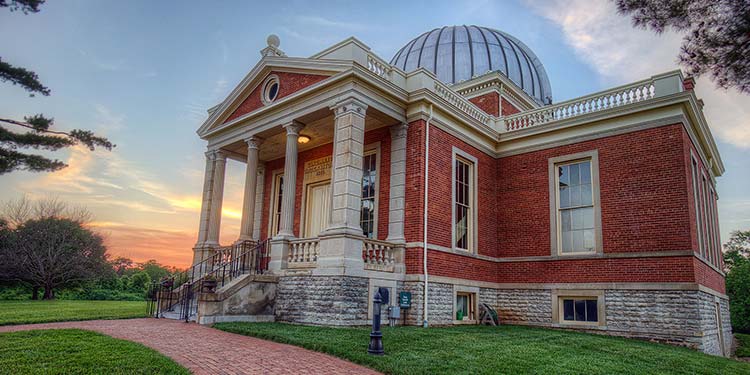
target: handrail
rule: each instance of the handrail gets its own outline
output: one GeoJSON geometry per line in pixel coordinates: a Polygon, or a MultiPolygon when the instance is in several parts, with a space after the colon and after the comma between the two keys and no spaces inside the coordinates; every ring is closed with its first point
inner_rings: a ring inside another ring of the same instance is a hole
{"type": "Polygon", "coordinates": [[[212,256],[205,259],[185,271],[181,272],[162,282],[152,283],[148,292],[148,310],[149,314],[158,318],[165,312],[173,311],[177,305],[181,304],[180,316],[188,321],[192,306],[192,302],[200,284],[208,275],[214,275],[221,286],[241,274],[248,273],[262,274],[267,270],[268,262],[268,240],[260,242],[244,241],[233,245],[217,248],[212,256]]]}
{"type": "Polygon", "coordinates": [[[393,272],[395,268],[396,258],[396,245],[390,242],[373,239],[364,239],[362,243],[362,255],[365,269],[393,272]]]}
{"type": "Polygon", "coordinates": [[[576,117],[613,108],[619,107],[652,99],[656,97],[655,78],[650,78],[597,93],[528,111],[518,113],[503,117],[506,131],[513,131],[543,125],[554,121],[576,117]]]}

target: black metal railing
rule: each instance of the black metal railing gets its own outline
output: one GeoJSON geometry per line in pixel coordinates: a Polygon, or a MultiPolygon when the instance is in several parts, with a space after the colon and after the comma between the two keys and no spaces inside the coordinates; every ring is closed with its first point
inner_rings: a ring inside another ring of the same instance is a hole
{"type": "Polygon", "coordinates": [[[179,306],[179,317],[187,322],[197,306],[196,300],[197,292],[202,292],[202,281],[209,275],[216,279],[216,287],[222,287],[238,276],[249,273],[256,274],[263,274],[268,270],[269,254],[268,239],[257,243],[250,241],[240,242],[231,246],[217,248],[212,255],[183,272],[174,275],[168,279],[151,285],[147,294],[148,314],[158,318],[169,312],[175,312],[176,307],[179,306]]]}

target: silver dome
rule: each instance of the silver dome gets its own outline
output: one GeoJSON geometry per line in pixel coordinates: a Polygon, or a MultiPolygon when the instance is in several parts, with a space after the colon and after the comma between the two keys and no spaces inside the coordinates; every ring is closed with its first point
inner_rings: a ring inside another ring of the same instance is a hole
{"type": "Polygon", "coordinates": [[[447,84],[454,84],[493,71],[499,71],[510,79],[540,104],[550,104],[552,100],[551,88],[544,68],[541,62],[527,46],[515,37],[501,31],[471,25],[473,26],[447,26],[426,32],[411,41],[398,51],[390,63],[407,72],[423,67],[436,75],[438,79],[447,84]]]}

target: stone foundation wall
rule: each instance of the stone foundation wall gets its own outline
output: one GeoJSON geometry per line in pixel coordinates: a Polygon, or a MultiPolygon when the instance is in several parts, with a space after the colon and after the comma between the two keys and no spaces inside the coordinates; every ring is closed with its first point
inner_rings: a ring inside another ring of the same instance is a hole
{"type": "MultiPolygon", "coordinates": [[[[429,325],[448,325],[453,323],[453,285],[441,283],[429,283],[428,303],[429,317],[429,325]]],[[[407,291],[412,293],[412,302],[411,307],[406,314],[406,325],[422,325],[423,314],[424,294],[423,295],[424,285],[420,280],[419,282],[408,282],[398,283],[399,291],[407,291]]]]}
{"type": "Polygon", "coordinates": [[[368,312],[368,278],[341,276],[284,276],[279,278],[277,294],[276,317],[278,321],[318,325],[366,325],[368,312]]]}
{"type": "Polygon", "coordinates": [[[734,354],[731,325],[729,311],[729,304],[728,300],[717,298],[707,293],[699,292],[699,312],[701,320],[701,327],[703,332],[700,343],[700,350],[706,353],[725,356],[734,354]],[[722,322],[717,325],[717,303],[719,310],[719,316],[722,322]],[[722,330],[720,335],[719,329],[720,325],[722,330]],[[723,347],[720,340],[723,337],[723,347]]]}
{"type": "Polygon", "coordinates": [[[501,324],[510,324],[533,325],[549,326],[552,322],[552,299],[550,290],[526,289],[501,289],[497,291],[497,304],[493,306],[497,311],[499,320],[501,324]]]}

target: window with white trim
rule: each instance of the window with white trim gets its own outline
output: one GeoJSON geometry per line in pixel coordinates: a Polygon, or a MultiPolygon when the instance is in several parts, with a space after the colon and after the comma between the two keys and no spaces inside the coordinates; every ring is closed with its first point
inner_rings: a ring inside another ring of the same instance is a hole
{"type": "Polygon", "coordinates": [[[558,234],[558,252],[561,254],[588,253],[596,251],[596,239],[594,193],[592,175],[592,163],[590,159],[571,162],[555,164],[556,176],[556,195],[558,234]]]}
{"type": "Polygon", "coordinates": [[[377,150],[372,150],[365,153],[363,157],[363,172],[362,181],[361,204],[361,209],[360,224],[362,228],[364,236],[368,238],[374,238],[376,233],[376,210],[377,178],[377,150]]]}
{"type": "Polygon", "coordinates": [[[281,216],[282,204],[283,189],[284,177],[283,173],[278,173],[273,176],[273,193],[271,197],[272,201],[271,212],[271,223],[269,231],[270,236],[274,236],[278,234],[281,216]]]}
{"type": "Polygon", "coordinates": [[[474,182],[475,164],[467,159],[456,155],[455,160],[453,181],[454,185],[453,210],[453,247],[462,250],[472,250],[473,246],[474,218],[474,209],[475,186],[474,182]]]}

